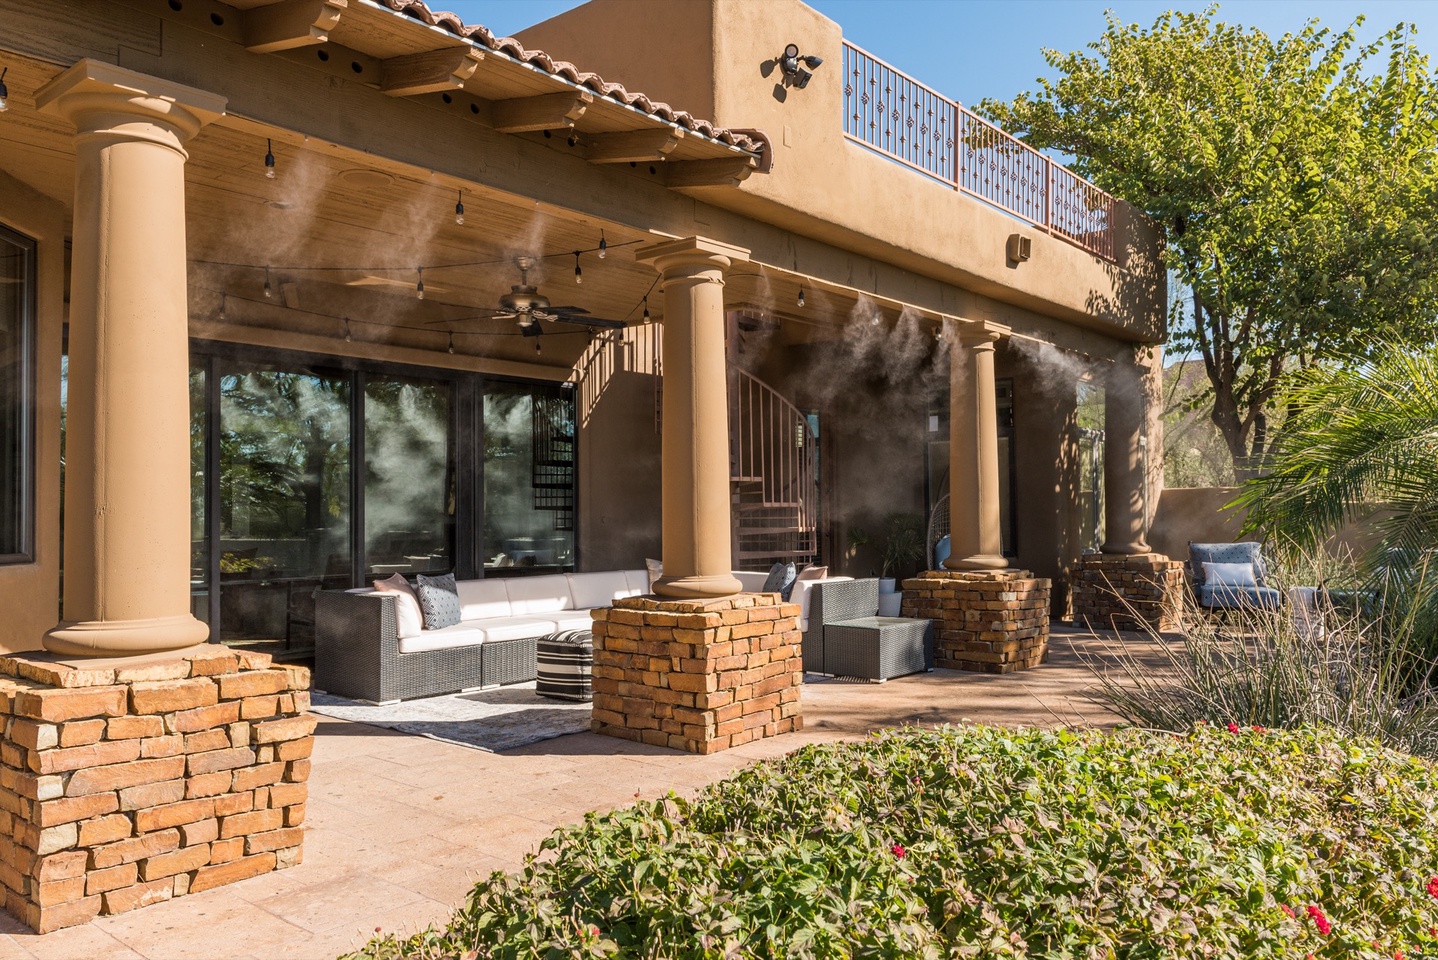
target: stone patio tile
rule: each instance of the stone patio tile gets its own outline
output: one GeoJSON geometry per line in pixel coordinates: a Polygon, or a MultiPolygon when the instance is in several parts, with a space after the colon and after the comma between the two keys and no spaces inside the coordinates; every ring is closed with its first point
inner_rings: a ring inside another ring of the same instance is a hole
{"type": "Polygon", "coordinates": [[[304,930],[246,901],[235,894],[232,885],[174,899],[116,916],[102,918],[90,924],[109,934],[136,953],[153,960],[231,960],[238,949],[259,957],[273,956],[288,945],[306,938],[304,930]]]}
{"type": "Polygon", "coordinates": [[[34,958],[34,960],[101,960],[140,960],[147,955],[137,952],[95,923],[63,929],[41,936],[28,933],[12,935],[13,939],[6,937],[8,948],[25,951],[20,953],[11,954],[0,948],[0,957],[34,958]]]}
{"type": "Polygon", "coordinates": [[[328,880],[282,892],[255,902],[255,906],[290,924],[311,932],[368,925],[372,923],[371,919],[424,898],[412,891],[373,874],[352,874],[338,879],[328,880]]]}

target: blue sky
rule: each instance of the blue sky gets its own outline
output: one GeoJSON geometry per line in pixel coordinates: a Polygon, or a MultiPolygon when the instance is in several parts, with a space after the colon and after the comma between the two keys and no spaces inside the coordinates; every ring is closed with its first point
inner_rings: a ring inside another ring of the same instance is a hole
{"type": "MultiPolygon", "coordinates": [[[[1034,79],[1049,72],[1040,50],[1046,46],[1066,51],[1082,48],[1102,33],[1105,9],[1113,9],[1123,20],[1149,25],[1167,9],[1202,10],[1204,2],[1157,2],[1153,0],[855,0],[808,0],[809,4],[842,25],[846,38],[954,99],[971,105],[986,97],[1008,98],[1036,86],[1034,79]]],[[[1401,20],[1417,24],[1419,44],[1431,55],[1438,54],[1438,2],[1419,0],[1231,0],[1220,5],[1219,18],[1277,35],[1300,29],[1309,17],[1340,30],[1364,14],[1363,36],[1372,38],[1401,20]]],[[[469,23],[480,23],[506,36],[580,4],[574,0],[428,0],[435,9],[450,9],[469,23]]],[[[665,91],[644,91],[662,99],[665,91]]]]}

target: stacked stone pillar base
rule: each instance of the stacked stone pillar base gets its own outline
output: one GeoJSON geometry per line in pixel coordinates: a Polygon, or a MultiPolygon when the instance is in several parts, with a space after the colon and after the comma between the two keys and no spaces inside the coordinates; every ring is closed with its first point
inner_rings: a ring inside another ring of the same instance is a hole
{"type": "Polygon", "coordinates": [[[309,672],[299,667],[272,667],[268,656],[206,646],[175,654],[100,661],[60,660],[46,653],[0,656],[0,885],[8,912],[41,934],[300,863],[314,720],[309,715],[309,672]]]}
{"type": "Polygon", "coordinates": [[[777,594],[744,594],[715,600],[660,600],[648,596],[617,600],[612,607],[593,611],[593,732],[708,755],[761,738],[801,730],[800,689],[803,677],[798,605],[784,603],[777,594]]]}
{"type": "Polygon", "coordinates": [[[932,619],[935,625],[935,667],[995,673],[1009,673],[1041,664],[1047,660],[1051,580],[1034,577],[1029,571],[965,571],[935,570],[903,582],[902,616],[932,619]]]}
{"type": "Polygon", "coordinates": [[[1178,629],[1183,585],[1182,563],[1160,554],[1149,553],[1132,555],[1090,554],[1083,556],[1073,590],[1074,621],[1094,627],[1124,630],[1151,629],[1161,631],[1178,629]]]}

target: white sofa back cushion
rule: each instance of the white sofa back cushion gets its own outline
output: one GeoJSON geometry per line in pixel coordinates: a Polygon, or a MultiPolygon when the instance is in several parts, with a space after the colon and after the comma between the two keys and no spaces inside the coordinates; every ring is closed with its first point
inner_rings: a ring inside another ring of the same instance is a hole
{"type": "Polygon", "coordinates": [[[623,595],[629,597],[650,594],[650,581],[646,570],[624,570],[627,586],[627,590],[623,595]]]}
{"type": "Polygon", "coordinates": [[[513,612],[504,580],[494,579],[458,581],[457,589],[461,607],[462,622],[468,621],[510,616],[513,612]]]}
{"type": "Polygon", "coordinates": [[[624,571],[606,571],[604,572],[574,573],[566,575],[570,586],[573,608],[581,610],[597,607],[609,607],[616,597],[627,595],[628,587],[624,571]]]}
{"type": "Polygon", "coordinates": [[[510,601],[511,614],[515,616],[526,616],[574,609],[569,582],[565,574],[533,577],[519,577],[504,580],[510,601]]]}

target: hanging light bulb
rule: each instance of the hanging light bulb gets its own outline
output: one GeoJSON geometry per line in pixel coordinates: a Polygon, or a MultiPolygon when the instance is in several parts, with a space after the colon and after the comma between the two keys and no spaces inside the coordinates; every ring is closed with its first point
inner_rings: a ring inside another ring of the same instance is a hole
{"type": "Polygon", "coordinates": [[[803,288],[801,286],[798,291],[797,302],[797,307],[804,307],[806,302],[803,288]]]}
{"type": "Polygon", "coordinates": [[[417,267],[418,279],[416,290],[416,295],[417,299],[422,300],[425,298],[425,287],[422,274],[423,272],[423,267],[417,267]]]}
{"type": "Polygon", "coordinates": [[[462,202],[462,196],[463,192],[461,187],[458,193],[458,199],[455,208],[455,221],[457,225],[463,225],[465,221],[464,214],[464,206],[462,202]]]}
{"type": "Polygon", "coordinates": [[[266,167],[265,175],[267,179],[275,179],[275,158],[272,149],[272,140],[267,138],[267,152],[264,159],[265,169],[266,167]]]}
{"type": "Polygon", "coordinates": [[[452,355],[455,352],[453,332],[451,331],[448,336],[448,353],[452,355]]]}
{"type": "Polygon", "coordinates": [[[605,259],[607,255],[607,242],[604,236],[603,230],[601,230],[601,237],[598,244],[598,251],[597,255],[600,260],[605,259]]]}
{"type": "Polygon", "coordinates": [[[265,279],[263,289],[263,295],[268,299],[273,299],[273,290],[270,278],[270,269],[267,265],[265,268],[265,279]]]}
{"type": "Polygon", "coordinates": [[[222,292],[221,301],[218,318],[222,322],[227,322],[227,293],[222,292]]]}
{"type": "Polygon", "coordinates": [[[343,320],[345,332],[344,340],[348,343],[353,341],[349,317],[345,317],[343,320]]]}
{"type": "Polygon", "coordinates": [[[651,321],[651,316],[647,304],[647,295],[642,300],[644,305],[643,309],[642,318],[643,322],[647,323],[651,321]]]}
{"type": "Polygon", "coordinates": [[[536,338],[535,345],[535,350],[536,354],[542,354],[542,349],[541,342],[536,338]]]}
{"type": "Polygon", "coordinates": [[[8,88],[4,82],[4,77],[8,70],[8,66],[0,70],[0,112],[5,112],[8,108],[8,99],[9,95],[8,88]]]}
{"type": "Polygon", "coordinates": [[[582,284],[582,268],[580,264],[580,252],[576,250],[574,254],[575,260],[575,266],[574,275],[576,284],[582,284]]]}

